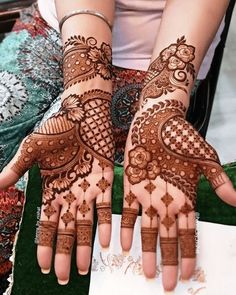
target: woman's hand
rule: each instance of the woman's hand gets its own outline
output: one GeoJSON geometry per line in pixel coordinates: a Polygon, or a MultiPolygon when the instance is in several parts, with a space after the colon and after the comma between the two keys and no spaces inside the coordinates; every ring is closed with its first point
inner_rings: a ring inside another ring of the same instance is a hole
{"type": "Polygon", "coordinates": [[[221,166],[216,152],[185,119],[186,110],[181,101],[172,99],[157,102],[149,101],[137,113],[132,124],[127,141],[125,154],[124,201],[122,219],[121,241],[123,250],[127,251],[131,248],[133,229],[141,204],[142,210],[141,232],[143,257],[143,269],[146,277],[154,277],[156,272],[156,254],[157,238],[159,232],[163,271],[163,283],[165,290],[174,290],[177,281],[178,245],[180,245],[181,267],[181,276],[183,280],[189,279],[195,267],[196,248],[195,241],[195,206],[197,185],[201,172],[205,175],[218,195],[227,203],[236,206],[236,193],[230,181],[221,166]]]}
{"type": "Polygon", "coordinates": [[[113,163],[114,149],[111,125],[110,108],[111,94],[98,89],[94,89],[81,95],[71,94],[63,100],[61,109],[44,123],[33,133],[26,138],[21,145],[16,155],[0,175],[0,187],[5,188],[12,184],[35,163],[39,164],[43,181],[43,192],[41,214],[37,236],[38,246],[38,261],[43,273],[48,273],[51,267],[52,251],[55,235],[57,238],[55,264],[55,270],[60,284],[66,284],[69,278],[71,254],[75,239],[77,246],[77,266],[80,274],[86,274],[89,268],[91,252],[93,217],[93,209],[96,203],[98,218],[100,240],[102,247],[109,247],[111,231],[111,192],[113,177],[113,163]]]}

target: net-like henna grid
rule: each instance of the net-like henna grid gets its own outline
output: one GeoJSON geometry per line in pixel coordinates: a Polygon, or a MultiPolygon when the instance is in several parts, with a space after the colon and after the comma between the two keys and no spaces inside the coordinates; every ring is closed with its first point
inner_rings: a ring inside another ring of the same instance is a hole
{"type": "Polygon", "coordinates": [[[196,256],[196,233],[195,229],[179,229],[178,232],[180,241],[181,257],[184,258],[195,258],[196,256]]]}
{"type": "Polygon", "coordinates": [[[156,252],[157,244],[158,228],[156,227],[151,228],[147,227],[141,227],[141,233],[142,247],[142,251],[145,252],[156,252]]]}
{"type": "Polygon", "coordinates": [[[39,224],[39,226],[37,230],[37,244],[41,246],[52,247],[53,247],[53,244],[56,232],[57,227],[57,223],[56,222],[48,221],[40,221],[39,224]]]}
{"type": "Polygon", "coordinates": [[[111,210],[111,203],[109,202],[101,202],[96,204],[98,220],[98,225],[103,224],[111,224],[112,211],[111,210]]]}
{"type": "Polygon", "coordinates": [[[78,220],[76,223],[77,241],[77,245],[80,246],[87,246],[92,247],[92,227],[93,225],[91,220],[78,220]]]}
{"type": "Polygon", "coordinates": [[[162,260],[162,264],[165,265],[178,265],[178,239],[175,237],[160,237],[160,243],[162,260]]]}
{"type": "Polygon", "coordinates": [[[68,229],[62,230],[64,229],[58,229],[57,236],[56,253],[71,254],[73,248],[75,236],[75,232],[74,229],[68,229]]]}
{"type": "Polygon", "coordinates": [[[137,209],[129,208],[123,208],[122,214],[121,225],[122,228],[134,228],[135,223],[138,215],[138,211],[137,209]]]}

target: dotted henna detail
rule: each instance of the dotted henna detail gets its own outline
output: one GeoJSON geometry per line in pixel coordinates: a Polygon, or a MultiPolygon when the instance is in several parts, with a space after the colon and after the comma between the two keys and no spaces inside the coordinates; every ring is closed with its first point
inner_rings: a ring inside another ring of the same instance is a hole
{"type": "Polygon", "coordinates": [[[73,36],[67,40],[64,47],[63,64],[64,85],[66,89],[73,85],[93,78],[98,75],[105,80],[111,80],[112,75],[111,72],[111,46],[103,42],[100,47],[97,47],[97,40],[92,37],[86,39],[81,36],[73,36]]]}

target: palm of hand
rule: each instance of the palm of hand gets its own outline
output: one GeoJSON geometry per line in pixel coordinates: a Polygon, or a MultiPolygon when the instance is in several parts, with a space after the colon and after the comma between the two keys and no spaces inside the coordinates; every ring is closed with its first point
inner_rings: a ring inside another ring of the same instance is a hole
{"type": "MultiPolygon", "coordinates": [[[[12,161],[11,169],[20,177],[34,162],[38,162],[43,180],[43,195],[41,215],[38,233],[38,242],[39,246],[38,255],[39,263],[42,269],[50,269],[51,253],[54,238],[57,231],[57,242],[56,253],[71,254],[75,236],[77,233],[77,246],[91,246],[92,238],[93,208],[93,200],[96,199],[99,224],[108,224],[100,240],[102,245],[108,246],[110,238],[111,208],[111,186],[113,178],[113,158],[114,152],[110,114],[110,93],[96,89],[80,95],[70,95],[63,101],[61,109],[24,140],[16,156],[12,161]],[[50,249],[46,255],[49,263],[42,257],[45,253],[45,246],[50,249]]],[[[85,269],[89,267],[89,260],[84,262],[81,256],[77,261],[78,269],[85,269]]],[[[63,276],[62,264],[57,266],[56,271],[59,278],[63,276]]],[[[77,253],[77,257],[82,255],[77,253]]]]}
{"type": "MultiPolygon", "coordinates": [[[[195,252],[195,212],[194,214],[197,182],[202,171],[215,189],[225,183],[225,177],[217,155],[213,148],[208,144],[204,140],[192,126],[184,120],[185,108],[178,100],[168,100],[164,102],[160,102],[145,110],[140,111],[135,118],[127,142],[125,160],[125,191],[124,206],[122,218],[122,246],[126,251],[131,247],[132,239],[132,231],[138,212],[140,203],[142,207],[142,225],[141,229],[144,273],[148,276],[153,276],[156,268],[156,259],[155,255],[157,242],[157,236],[159,231],[163,266],[176,266],[178,262],[178,235],[180,240],[181,258],[187,258],[188,263],[194,264],[195,252]]],[[[167,275],[168,269],[164,267],[163,278],[167,275]]],[[[184,277],[184,271],[182,266],[182,274],[184,277]]]]}

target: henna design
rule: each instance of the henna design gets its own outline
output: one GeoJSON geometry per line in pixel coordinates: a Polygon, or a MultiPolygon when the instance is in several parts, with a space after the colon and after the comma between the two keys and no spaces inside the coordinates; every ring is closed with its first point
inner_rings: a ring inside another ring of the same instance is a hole
{"type": "MultiPolygon", "coordinates": [[[[161,248],[163,260],[163,265],[176,265],[178,262],[178,255],[177,238],[170,237],[169,233],[171,228],[175,225],[175,217],[171,216],[168,208],[177,202],[180,209],[180,213],[186,216],[186,230],[180,231],[180,240],[183,257],[195,257],[195,245],[194,230],[189,229],[189,214],[194,211],[196,194],[196,189],[200,173],[203,172],[211,183],[214,188],[224,183],[222,176],[223,169],[220,165],[218,157],[214,149],[208,144],[204,140],[199,134],[184,118],[186,110],[182,103],[177,100],[165,100],[167,101],[157,103],[140,114],[135,120],[131,132],[131,140],[133,147],[128,154],[128,164],[126,167],[125,172],[129,182],[133,185],[140,183],[145,180],[144,188],[149,194],[150,204],[144,213],[150,218],[150,226],[146,228],[152,231],[152,221],[158,214],[152,203],[153,194],[156,188],[156,184],[155,180],[159,177],[165,181],[166,185],[166,193],[160,198],[165,207],[165,214],[160,222],[165,228],[167,233],[167,237],[161,237],[161,248]],[[179,200],[168,192],[168,183],[179,189],[185,196],[179,200]]],[[[150,243],[155,243],[150,236],[150,243]]],[[[146,241],[142,238],[143,243],[146,241]]]]}
{"type": "Polygon", "coordinates": [[[98,225],[103,224],[111,224],[111,218],[112,214],[111,207],[111,203],[109,202],[101,202],[96,204],[98,220],[98,225]]]}
{"type": "Polygon", "coordinates": [[[178,239],[175,237],[160,237],[160,243],[162,260],[162,264],[165,265],[178,265],[178,239]]]}
{"type": "Polygon", "coordinates": [[[57,236],[57,242],[56,249],[56,253],[71,254],[74,242],[75,233],[74,229],[68,229],[62,230],[64,229],[58,229],[57,236]]]}
{"type": "Polygon", "coordinates": [[[63,197],[68,204],[68,208],[66,212],[66,214],[65,212],[61,218],[65,225],[66,228],[67,226],[70,222],[74,221],[74,217],[72,213],[69,211],[72,203],[76,200],[76,198],[74,194],[70,192],[70,193],[63,197]]]}
{"type": "Polygon", "coordinates": [[[126,195],[125,199],[128,204],[130,208],[131,206],[137,198],[135,194],[130,190],[129,194],[127,194],[127,197],[126,195]]]}
{"type": "Polygon", "coordinates": [[[158,229],[157,227],[150,228],[148,227],[141,227],[141,231],[142,247],[142,251],[145,252],[156,252],[157,243],[158,229]]]}
{"type": "Polygon", "coordinates": [[[138,215],[138,211],[137,209],[129,208],[123,208],[122,214],[121,225],[122,228],[134,228],[135,223],[138,215]]]}
{"type": "MultiPolygon", "coordinates": [[[[12,168],[18,175],[22,175],[28,168],[29,162],[32,164],[37,160],[41,169],[41,173],[43,177],[44,188],[43,201],[45,215],[50,219],[52,215],[56,213],[56,209],[53,207],[52,203],[61,192],[70,192],[69,187],[80,178],[84,178],[90,174],[92,170],[92,165],[95,158],[104,163],[109,167],[113,167],[113,162],[114,148],[111,128],[110,111],[110,106],[111,94],[98,89],[86,92],[82,95],[70,95],[63,101],[62,106],[59,112],[49,119],[34,133],[27,138],[22,146],[21,155],[12,168]]],[[[63,219],[66,226],[74,218],[67,212],[63,219]]]]}
{"type": "Polygon", "coordinates": [[[181,102],[174,100],[166,100],[165,102],[161,102],[148,109],[140,116],[136,119],[132,129],[132,135],[131,137],[132,143],[135,147],[129,152],[129,164],[126,168],[125,172],[131,184],[135,184],[140,182],[145,179],[148,179],[148,164],[156,161],[159,169],[153,169],[159,172],[154,175],[159,176],[164,180],[181,190],[188,198],[194,206],[195,202],[196,188],[200,172],[203,171],[212,184],[217,183],[218,186],[224,183],[221,174],[224,169],[220,166],[218,157],[215,151],[210,145],[205,142],[199,134],[189,123],[184,120],[185,109],[181,102]],[[142,146],[142,151],[136,149],[142,146]],[[140,159],[142,163],[139,163],[140,159]]]}
{"type": "Polygon", "coordinates": [[[196,74],[193,63],[192,62],[195,58],[195,47],[186,44],[186,40],[184,36],[169,46],[161,51],[158,57],[150,64],[145,80],[144,87],[141,94],[141,98],[144,104],[148,98],[157,98],[164,94],[171,93],[178,89],[183,91],[187,94],[187,87],[190,83],[189,80],[191,76],[193,82],[194,81],[196,74]]]}
{"type": "Polygon", "coordinates": [[[76,223],[77,241],[77,245],[80,246],[87,246],[92,247],[92,221],[88,220],[78,220],[76,223]]]}
{"type": "Polygon", "coordinates": [[[103,42],[100,47],[101,48],[97,47],[97,40],[92,37],[86,39],[81,36],[74,36],[69,38],[65,44],[64,49],[63,63],[64,83],[64,87],[67,88],[77,83],[91,79],[98,75],[105,80],[110,80],[112,75],[111,70],[111,46],[103,42]],[[66,50],[69,46],[69,48],[66,52],[66,50]]]}
{"type": "Polygon", "coordinates": [[[42,246],[51,247],[52,249],[57,227],[57,223],[56,222],[48,221],[40,221],[39,224],[39,226],[37,230],[37,244],[42,246]]]}
{"type": "Polygon", "coordinates": [[[195,229],[179,229],[178,231],[180,239],[180,243],[181,255],[182,258],[195,258],[196,256],[195,236],[195,229]]]}

